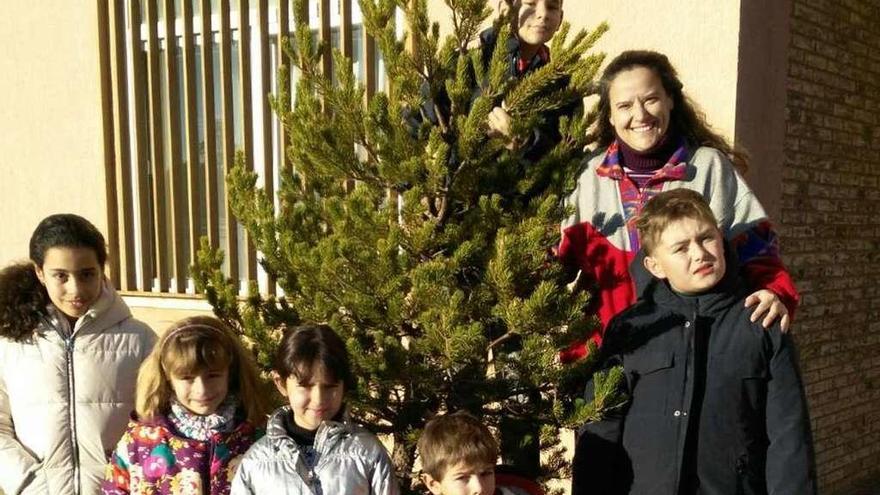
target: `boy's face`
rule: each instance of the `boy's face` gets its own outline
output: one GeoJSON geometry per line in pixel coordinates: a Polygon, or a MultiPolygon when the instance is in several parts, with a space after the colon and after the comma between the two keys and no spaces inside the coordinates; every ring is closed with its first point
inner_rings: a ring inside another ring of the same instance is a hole
{"type": "Polygon", "coordinates": [[[704,292],[715,286],[724,276],[726,269],[722,236],[717,226],[696,219],[684,218],[670,223],[662,233],[651,254],[644,259],[644,265],[656,278],[666,279],[676,292],[684,294],[696,294],[704,292]]]}
{"type": "Polygon", "coordinates": [[[529,45],[538,46],[548,42],[559,28],[563,17],[562,0],[521,0],[518,15],[518,36],[520,41],[529,45]]]}
{"type": "Polygon", "coordinates": [[[474,466],[460,463],[452,467],[448,468],[441,479],[437,480],[427,474],[424,475],[424,481],[430,491],[434,495],[493,495],[495,491],[495,477],[493,465],[484,465],[474,466]]]}
{"type": "Polygon", "coordinates": [[[313,431],[317,429],[323,421],[333,419],[340,411],[343,401],[343,382],[331,380],[329,375],[322,367],[318,367],[313,374],[312,379],[309,383],[301,383],[293,374],[282,380],[278,375],[273,376],[275,384],[280,393],[286,397],[293,413],[295,423],[301,428],[313,431]]]}

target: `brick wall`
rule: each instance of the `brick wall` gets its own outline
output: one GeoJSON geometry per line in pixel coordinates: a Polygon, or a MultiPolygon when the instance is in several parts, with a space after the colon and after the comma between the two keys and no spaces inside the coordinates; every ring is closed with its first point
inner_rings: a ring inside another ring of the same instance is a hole
{"type": "Polygon", "coordinates": [[[866,486],[880,487],[880,272],[880,23],[880,3],[876,0],[793,0],[787,83],[786,130],[780,225],[783,254],[804,295],[795,328],[811,411],[822,494],[857,494],[866,486]]]}

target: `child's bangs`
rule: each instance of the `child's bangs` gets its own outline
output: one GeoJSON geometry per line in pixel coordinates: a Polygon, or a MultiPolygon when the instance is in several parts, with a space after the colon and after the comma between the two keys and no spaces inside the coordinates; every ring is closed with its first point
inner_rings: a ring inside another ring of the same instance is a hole
{"type": "Polygon", "coordinates": [[[480,442],[473,438],[472,441],[460,444],[457,448],[453,447],[454,451],[447,461],[446,469],[450,469],[460,465],[464,465],[473,468],[478,468],[484,466],[494,466],[497,459],[497,450],[494,445],[487,442],[480,442]]]}
{"type": "Polygon", "coordinates": [[[191,336],[187,335],[167,343],[167,348],[164,352],[163,365],[165,372],[172,376],[188,376],[202,373],[206,371],[221,370],[229,367],[233,358],[231,353],[217,338],[207,338],[201,335],[191,336]]]}
{"type": "Polygon", "coordinates": [[[321,380],[325,383],[330,384],[335,384],[342,381],[340,377],[333,371],[332,367],[328,366],[324,363],[317,359],[310,362],[302,362],[295,367],[292,374],[299,384],[314,384],[317,380],[321,380]]]}

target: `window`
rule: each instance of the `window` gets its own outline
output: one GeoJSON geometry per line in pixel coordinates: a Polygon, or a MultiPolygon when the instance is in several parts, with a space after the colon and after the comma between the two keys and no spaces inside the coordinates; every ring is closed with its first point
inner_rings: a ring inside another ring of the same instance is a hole
{"type": "MultiPolygon", "coordinates": [[[[277,190],[284,136],[266,98],[277,91],[277,71],[282,59],[281,38],[292,31],[293,19],[291,0],[137,0],[129,2],[101,2],[102,62],[108,138],[108,197],[111,210],[110,249],[117,255],[110,265],[115,284],[126,292],[194,293],[188,271],[203,235],[226,252],[224,271],[244,288],[249,280],[258,280],[262,292],[274,293],[275,285],[256,264],[258,254],[248,244],[245,231],[231,217],[226,204],[224,178],[237,150],[243,151],[266,189],[277,190]]],[[[369,95],[383,85],[381,57],[370,38],[363,32],[358,3],[351,0],[310,0],[306,6],[312,34],[348,54],[369,95]]]]}

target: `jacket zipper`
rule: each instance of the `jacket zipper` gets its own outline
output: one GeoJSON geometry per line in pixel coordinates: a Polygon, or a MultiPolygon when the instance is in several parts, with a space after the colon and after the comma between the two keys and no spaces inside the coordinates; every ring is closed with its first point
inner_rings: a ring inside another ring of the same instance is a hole
{"type": "Polygon", "coordinates": [[[688,385],[688,381],[693,379],[693,373],[689,372],[693,360],[692,355],[695,351],[695,346],[697,311],[694,311],[690,320],[685,323],[686,327],[689,331],[688,340],[688,350],[685,354],[685,360],[683,369],[685,374],[682,383],[682,389],[678,406],[683,416],[678,417],[676,426],[679,433],[675,480],[674,486],[680,488],[684,454],[684,449],[687,443],[688,426],[685,426],[682,434],[682,423],[688,423],[687,414],[690,409],[691,401],[685,402],[688,385]]]}
{"type": "Polygon", "coordinates": [[[208,441],[208,464],[206,472],[202,474],[202,480],[203,486],[207,489],[207,493],[213,493],[212,486],[213,477],[210,472],[214,463],[218,441],[216,437],[212,436],[208,441]]]}
{"type": "Polygon", "coordinates": [[[79,495],[82,491],[80,458],[77,431],[75,393],[74,353],[75,349],[74,341],[76,333],[80,331],[92,321],[92,319],[83,319],[81,325],[77,328],[76,323],[70,329],[70,334],[66,339],[66,357],[68,376],[68,401],[70,428],[70,435],[74,468],[74,494],[79,495]]]}
{"type": "Polygon", "coordinates": [[[310,484],[309,482],[310,488],[316,495],[323,495],[323,487],[320,486],[320,480],[318,476],[319,468],[322,467],[325,462],[326,457],[324,454],[323,448],[326,442],[329,431],[329,428],[326,424],[322,423],[319,427],[313,446],[317,458],[315,463],[310,466],[310,484]]]}
{"type": "Polygon", "coordinates": [[[66,341],[66,358],[68,381],[68,411],[70,427],[70,437],[74,467],[74,493],[78,495],[81,491],[79,454],[78,445],[75,406],[75,385],[73,360],[74,342],[73,331],[66,341]]]}
{"type": "Polygon", "coordinates": [[[295,455],[297,460],[295,470],[304,483],[307,489],[313,494],[315,493],[313,481],[317,478],[316,473],[316,466],[309,466],[305,461],[305,451],[303,447],[299,445],[291,437],[286,437],[287,441],[282,440],[280,445],[283,445],[295,455]]]}
{"type": "Polygon", "coordinates": [[[320,485],[320,480],[317,474],[326,462],[327,457],[325,454],[338,443],[338,434],[331,438],[328,438],[332,430],[332,428],[326,424],[322,424],[319,429],[315,438],[314,447],[316,454],[318,458],[316,463],[310,469],[310,475],[311,481],[317,483],[317,491],[315,485],[310,482],[310,488],[314,493],[323,495],[323,489],[320,485]],[[331,444],[327,444],[332,440],[336,440],[331,444]]]}

